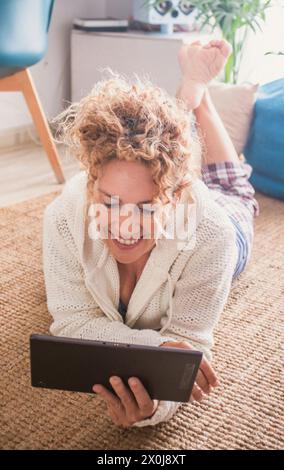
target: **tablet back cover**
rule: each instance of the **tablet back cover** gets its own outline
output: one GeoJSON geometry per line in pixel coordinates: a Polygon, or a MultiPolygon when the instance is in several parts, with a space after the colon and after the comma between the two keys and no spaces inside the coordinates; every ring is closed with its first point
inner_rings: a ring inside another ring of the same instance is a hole
{"type": "Polygon", "coordinates": [[[164,347],[158,347],[131,345],[120,343],[102,342],[50,336],[46,335],[32,335],[30,339],[31,366],[32,386],[91,393],[94,384],[102,384],[113,391],[108,379],[114,375],[121,377],[126,385],[129,377],[138,377],[144,385],[152,399],[188,402],[202,356],[201,352],[197,351],[164,347]]]}

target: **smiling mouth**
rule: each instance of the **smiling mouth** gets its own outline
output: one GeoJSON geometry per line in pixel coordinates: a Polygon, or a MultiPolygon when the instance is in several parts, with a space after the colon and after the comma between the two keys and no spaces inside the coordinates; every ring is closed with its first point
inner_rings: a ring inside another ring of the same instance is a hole
{"type": "Polygon", "coordinates": [[[138,238],[137,237],[135,238],[125,239],[115,236],[114,237],[110,231],[109,234],[111,237],[112,241],[120,246],[127,247],[133,247],[139,244],[143,239],[142,237],[138,238]]]}

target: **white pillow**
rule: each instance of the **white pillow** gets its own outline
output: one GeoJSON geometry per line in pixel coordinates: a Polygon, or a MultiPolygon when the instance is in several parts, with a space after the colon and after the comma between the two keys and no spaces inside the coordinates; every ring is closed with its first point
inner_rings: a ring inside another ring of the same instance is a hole
{"type": "Polygon", "coordinates": [[[208,87],[211,98],[228,132],[238,154],[241,155],[245,146],[248,137],[253,114],[253,110],[256,98],[256,94],[260,84],[254,84],[247,82],[240,84],[228,84],[215,81],[212,81],[208,87]]]}

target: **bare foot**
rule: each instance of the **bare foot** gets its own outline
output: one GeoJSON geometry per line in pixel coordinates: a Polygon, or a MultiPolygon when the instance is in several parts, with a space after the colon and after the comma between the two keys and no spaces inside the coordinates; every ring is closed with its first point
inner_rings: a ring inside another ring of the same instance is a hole
{"type": "Polygon", "coordinates": [[[186,100],[190,108],[194,109],[199,106],[207,86],[223,69],[232,50],[231,44],[224,40],[211,40],[209,43],[203,46],[199,41],[189,44],[185,44],[179,49],[178,58],[182,74],[182,82],[180,92],[182,94],[182,98],[186,100]]]}

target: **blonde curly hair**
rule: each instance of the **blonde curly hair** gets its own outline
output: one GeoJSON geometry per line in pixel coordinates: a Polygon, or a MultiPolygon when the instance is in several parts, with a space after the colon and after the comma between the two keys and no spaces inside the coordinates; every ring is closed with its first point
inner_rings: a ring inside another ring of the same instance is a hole
{"type": "Polygon", "coordinates": [[[154,182],[157,186],[157,195],[155,199],[160,201],[164,197],[168,200],[172,200],[181,193],[184,188],[190,186],[200,171],[201,144],[194,126],[195,120],[193,114],[186,109],[186,105],[180,100],[169,95],[166,91],[155,85],[147,78],[140,78],[135,75],[135,83],[131,83],[129,78],[108,69],[113,77],[97,82],[91,92],[79,102],[72,104],[52,122],[57,126],[57,141],[66,144],[83,165],[88,174],[87,193],[89,203],[93,200],[94,186],[101,166],[113,159],[133,161],[138,161],[150,167],[154,182]]]}

